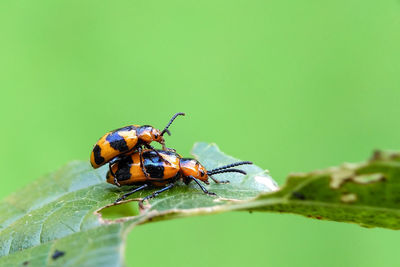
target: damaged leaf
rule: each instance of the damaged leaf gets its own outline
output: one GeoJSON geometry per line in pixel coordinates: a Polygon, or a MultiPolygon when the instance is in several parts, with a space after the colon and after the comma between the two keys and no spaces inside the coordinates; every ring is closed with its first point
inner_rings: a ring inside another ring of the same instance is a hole
{"type": "Polygon", "coordinates": [[[243,209],[249,209],[257,211],[266,211],[287,212],[299,214],[313,218],[356,223],[366,227],[381,227],[400,230],[400,154],[396,152],[376,152],[369,161],[358,164],[345,164],[341,166],[304,174],[294,174],[289,176],[285,186],[278,191],[271,194],[263,194],[243,209]]]}
{"type": "MultiPolygon", "coordinates": [[[[128,231],[136,225],[150,221],[200,214],[220,212],[232,209],[232,203],[253,198],[263,192],[267,192],[277,189],[277,185],[263,169],[255,166],[244,166],[240,168],[248,172],[247,177],[234,172],[218,176],[222,179],[230,179],[230,184],[212,184],[206,187],[212,192],[217,193],[219,197],[206,196],[194,183],[187,186],[182,183],[154,199],[150,200],[150,206],[145,210],[140,212],[136,200],[119,205],[111,204],[131,187],[118,188],[105,182],[107,166],[94,170],[88,162],[72,162],[57,171],[42,178],[0,202],[0,266],[123,266],[123,240],[128,231]]],[[[195,146],[194,153],[206,168],[211,168],[238,161],[220,152],[217,146],[200,143],[195,146]]],[[[138,199],[152,193],[154,189],[133,194],[129,200],[138,199]]]]}
{"type": "MultiPolygon", "coordinates": [[[[119,205],[111,204],[130,187],[118,188],[105,182],[107,166],[93,171],[88,162],[72,162],[59,170],[38,180],[27,187],[0,202],[0,266],[122,266],[124,241],[127,232],[135,226],[143,223],[181,217],[237,210],[256,211],[290,212],[314,218],[357,223],[367,227],[382,227],[400,230],[400,213],[398,208],[400,200],[400,153],[376,152],[370,161],[359,164],[345,164],[341,166],[305,174],[294,174],[289,177],[285,186],[277,192],[277,186],[265,170],[253,165],[241,166],[249,175],[245,176],[235,173],[227,173],[218,177],[222,180],[229,179],[229,184],[211,184],[206,188],[219,196],[213,197],[206,195],[193,183],[188,186],[181,184],[151,200],[144,211],[139,209],[137,200],[155,191],[147,190],[132,195],[126,202],[119,205]]],[[[205,167],[209,169],[237,161],[221,152],[216,145],[197,143],[192,152],[205,167]]]]}

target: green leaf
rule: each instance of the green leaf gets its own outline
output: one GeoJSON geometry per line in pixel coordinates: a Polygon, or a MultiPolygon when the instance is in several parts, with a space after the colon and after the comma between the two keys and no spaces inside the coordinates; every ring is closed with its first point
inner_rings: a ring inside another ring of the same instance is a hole
{"type": "MultiPolygon", "coordinates": [[[[121,266],[123,262],[123,240],[128,231],[134,226],[145,222],[200,214],[221,212],[234,209],[235,203],[253,198],[260,194],[277,188],[276,184],[263,169],[255,166],[244,166],[240,168],[248,172],[247,176],[234,173],[219,175],[219,179],[229,179],[231,184],[211,184],[207,189],[218,194],[218,198],[205,195],[194,183],[188,186],[181,184],[150,201],[151,207],[140,213],[136,201],[120,205],[111,205],[128,187],[120,189],[105,182],[107,166],[93,171],[88,162],[71,162],[58,171],[42,178],[0,202],[0,266],[75,266],[121,266]],[[65,253],[53,259],[56,251],[65,253]]],[[[211,168],[238,161],[220,152],[217,146],[200,143],[195,146],[194,152],[206,168],[211,168]]],[[[132,198],[141,198],[151,193],[155,190],[147,190],[133,195],[132,198]]]]}
{"type": "MultiPolygon", "coordinates": [[[[228,179],[232,182],[228,184],[211,184],[207,190],[217,193],[219,197],[211,197],[204,194],[194,183],[188,186],[181,184],[151,200],[146,210],[140,212],[136,200],[155,191],[151,190],[136,193],[125,203],[118,205],[111,205],[127,188],[118,188],[105,182],[106,167],[94,171],[87,162],[72,162],[56,172],[44,177],[0,202],[0,266],[123,266],[123,241],[128,231],[135,226],[143,223],[180,217],[237,210],[256,211],[290,212],[314,218],[356,223],[368,227],[400,228],[400,214],[398,206],[400,199],[400,154],[393,152],[376,152],[371,160],[358,164],[348,164],[306,174],[292,174],[283,188],[278,191],[276,184],[264,170],[256,166],[241,166],[249,175],[244,176],[234,173],[220,175],[219,179],[228,179]]],[[[195,156],[209,169],[237,161],[219,151],[217,146],[198,142],[193,151],[195,156]]]]}
{"type": "Polygon", "coordinates": [[[400,152],[383,152],[377,151],[369,161],[357,164],[344,164],[338,167],[334,167],[324,170],[316,171],[306,174],[294,174],[290,175],[286,184],[282,189],[274,193],[262,195],[247,205],[250,210],[286,212],[296,213],[313,218],[356,223],[366,227],[381,227],[393,229],[400,229],[400,152]]]}

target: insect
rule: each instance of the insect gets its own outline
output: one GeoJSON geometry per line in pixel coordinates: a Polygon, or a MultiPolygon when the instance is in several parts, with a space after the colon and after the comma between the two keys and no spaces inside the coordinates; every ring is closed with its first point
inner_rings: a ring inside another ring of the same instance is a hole
{"type": "Polygon", "coordinates": [[[139,203],[141,205],[146,200],[155,197],[161,193],[172,188],[178,180],[182,180],[187,186],[192,180],[201,188],[203,192],[209,195],[217,195],[208,191],[201,183],[209,184],[208,178],[210,178],[216,183],[227,183],[230,181],[220,181],[211,176],[213,175],[230,172],[240,173],[245,175],[246,171],[232,168],[238,166],[248,164],[252,164],[252,162],[246,161],[237,162],[210,170],[208,170],[196,160],[191,158],[183,158],[174,151],[152,150],[144,150],[142,155],[143,161],[143,166],[149,174],[149,178],[145,175],[140,165],[140,157],[139,153],[135,153],[127,157],[112,165],[111,169],[107,174],[107,182],[112,184],[116,181],[122,185],[137,185],[137,186],[114,202],[119,202],[134,193],[150,187],[164,187],[154,193],[143,198],[139,203]]]}
{"type": "MultiPolygon", "coordinates": [[[[109,163],[110,171],[112,165],[131,153],[138,151],[141,158],[143,147],[154,150],[154,148],[149,144],[154,141],[160,143],[165,151],[166,148],[163,136],[166,132],[170,135],[168,128],[176,118],[181,115],[186,115],[183,113],[176,113],[170,120],[166,127],[161,131],[151,126],[147,125],[142,126],[136,125],[132,125],[120,128],[109,132],[100,138],[94,146],[91,154],[90,161],[93,168],[98,168],[103,165],[109,163]]],[[[143,167],[144,175],[149,176],[143,167]]],[[[116,179],[115,184],[121,186],[116,179]]],[[[143,168],[142,159],[140,163],[143,168]]]]}

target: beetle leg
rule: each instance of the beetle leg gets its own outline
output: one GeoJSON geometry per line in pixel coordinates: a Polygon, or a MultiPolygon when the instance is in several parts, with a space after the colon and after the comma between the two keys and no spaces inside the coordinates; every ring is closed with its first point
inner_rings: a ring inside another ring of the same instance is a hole
{"type": "Polygon", "coordinates": [[[119,187],[121,187],[121,185],[118,181],[116,176],[112,169],[112,165],[121,159],[118,157],[117,157],[113,159],[109,162],[109,170],[110,174],[114,177],[114,184],[118,186],[119,187]]]}
{"type": "Polygon", "coordinates": [[[144,189],[148,187],[148,186],[149,185],[145,184],[141,186],[133,189],[133,190],[125,194],[119,198],[113,203],[115,203],[119,202],[123,200],[127,197],[134,193],[144,189]]]}
{"type": "Polygon", "coordinates": [[[201,188],[203,192],[209,195],[218,196],[215,193],[211,192],[210,192],[201,184],[199,180],[192,176],[188,176],[188,178],[193,180],[193,181],[197,183],[197,185],[201,188]]]}
{"type": "Polygon", "coordinates": [[[139,145],[138,149],[140,161],[140,166],[142,170],[146,177],[146,178],[150,178],[150,176],[147,172],[144,166],[143,161],[142,153],[142,149],[139,145]]]}
{"type": "Polygon", "coordinates": [[[156,191],[150,195],[149,195],[145,197],[141,200],[140,199],[139,205],[142,209],[143,207],[143,203],[145,200],[153,198],[157,196],[161,193],[172,188],[172,187],[176,184],[172,183],[163,188],[157,191],[156,191]]]}
{"type": "Polygon", "coordinates": [[[209,176],[215,183],[220,184],[226,184],[231,182],[228,180],[218,180],[209,175],[209,176]]]}
{"type": "Polygon", "coordinates": [[[171,165],[171,163],[163,158],[161,155],[155,148],[148,144],[143,144],[147,147],[146,148],[153,150],[158,156],[162,161],[169,165],[171,165]]]}

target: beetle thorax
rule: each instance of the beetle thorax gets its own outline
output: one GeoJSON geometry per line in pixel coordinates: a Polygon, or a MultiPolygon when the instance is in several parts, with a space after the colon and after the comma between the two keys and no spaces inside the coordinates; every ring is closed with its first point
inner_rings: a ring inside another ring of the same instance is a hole
{"type": "Polygon", "coordinates": [[[154,127],[150,126],[145,125],[147,126],[142,126],[137,129],[137,134],[139,139],[143,142],[147,143],[151,143],[153,141],[152,132],[153,128],[154,127]]]}
{"type": "Polygon", "coordinates": [[[194,159],[181,159],[180,164],[180,171],[183,176],[188,177],[188,176],[192,176],[200,180],[207,182],[208,180],[207,170],[196,160],[194,159]]]}
{"type": "Polygon", "coordinates": [[[164,144],[164,139],[162,135],[161,134],[160,130],[156,129],[151,126],[147,125],[146,125],[138,128],[137,131],[138,138],[143,142],[148,143],[148,144],[154,141],[160,143],[160,144],[164,144]]]}

